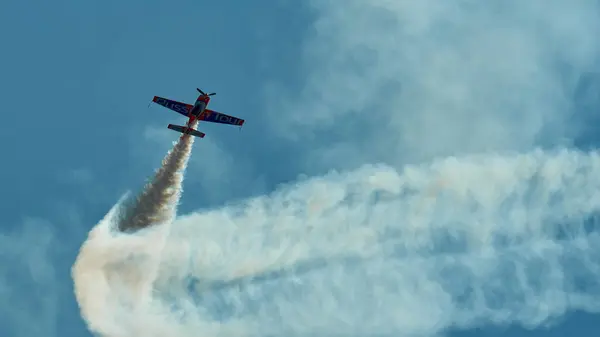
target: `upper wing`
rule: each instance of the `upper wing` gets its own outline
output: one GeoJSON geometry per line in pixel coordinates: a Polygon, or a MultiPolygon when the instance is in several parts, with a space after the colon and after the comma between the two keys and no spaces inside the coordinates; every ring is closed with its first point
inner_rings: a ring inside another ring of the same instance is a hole
{"type": "Polygon", "coordinates": [[[185,116],[189,116],[188,115],[189,110],[193,108],[193,106],[189,104],[184,103],[168,99],[156,96],[155,95],[152,101],[167,108],[179,113],[185,116]]]}
{"type": "Polygon", "coordinates": [[[246,120],[232,116],[214,111],[209,109],[205,109],[203,115],[202,113],[199,119],[203,121],[232,125],[242,126],[246,120]]]}

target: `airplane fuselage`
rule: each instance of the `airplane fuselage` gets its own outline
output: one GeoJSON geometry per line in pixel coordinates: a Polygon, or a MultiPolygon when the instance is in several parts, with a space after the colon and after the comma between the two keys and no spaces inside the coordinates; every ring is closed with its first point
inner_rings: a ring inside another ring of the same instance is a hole
{"type": "Polygon", "coordinates": [[[205,110],[208,103],[210,99],[209,97],[200,95],[197,99],[193,107],[190,111],[188,117],[189,115],[189,119],[188,124],[190,127],[191,125],[195,120],[199,119],[201,115],[205,110]]]}
{"type": "Polygon", "coordinates": [[[206,103],[203,101],[198,100],[195,104],[191,111],[191,114],[194,116],[199,117],[202,112],[204,112],[204,111],[206,107],[206,103]]]}

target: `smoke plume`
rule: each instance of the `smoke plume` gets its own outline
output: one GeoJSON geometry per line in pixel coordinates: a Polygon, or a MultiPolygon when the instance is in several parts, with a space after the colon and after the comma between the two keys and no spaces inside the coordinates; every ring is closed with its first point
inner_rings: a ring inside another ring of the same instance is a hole
{"type": "Polygon", "coordinates": [[[556,152],[533,151],[518,155],[488,155],[448,158],[399,170],[384,166],[366,166],[354,172],[330,174],[281,187],[273,193],[219,209],[192,214],[165,225],[127,235],[109,230],[112,222],[119,221],[113,210],[90,234],[73,269],[77,299],[90,329],[109,337],[144,336],[260,336],[368,335],[435,336],[451,327],[468,327],[485,323],[507,324],[519,323],[532,328],[544,324],[571,309],[600,312],[600,271],[599,228],[595,219],[600,210],[599,154],[565,150],[556,152]]]}
{"type": "Polygon", "coordinates": [[[88,240],[83,244],[72,270],[75,292],[83,317],[91,330],[110,337],[123,336],[132,336],[136,326],[128,323],[137,322],[138,308],[147,308],[149,297],[152,291],[152,284],[157,272],[159,256],[169,231],[169,223],[174,219],[180,195],[184,169],[189,158],[194,138],[189,135],[182,135],[163,161],[162,165],[150,182],[133,202],[123,202],[124,197],[89,234],[88,240]],[[144,229],[143,233],[133,234],[144,229]]]}

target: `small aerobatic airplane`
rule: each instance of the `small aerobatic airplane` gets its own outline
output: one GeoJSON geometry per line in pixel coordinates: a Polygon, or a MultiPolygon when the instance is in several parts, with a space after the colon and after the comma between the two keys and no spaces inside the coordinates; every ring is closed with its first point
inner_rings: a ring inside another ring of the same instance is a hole
{"type": "Polygon", "coordinates": [[[246,120],[214,111],[206,108],[210,100],[210,96],[217,94],[215,93],[206,94],[198,88],[197,89],[200,94],[193,105],[184,103],[156,96],[153,98],[152,102],[168,108],[189,118],[186,126],[184,126],[169,124],[168,128],[181,133],[188,134],[201,138],[203,138],[205,134],[193,128],[194,123],[197,121],[203,121],[217,123],[240,126],[241,127],[246,120]]]}

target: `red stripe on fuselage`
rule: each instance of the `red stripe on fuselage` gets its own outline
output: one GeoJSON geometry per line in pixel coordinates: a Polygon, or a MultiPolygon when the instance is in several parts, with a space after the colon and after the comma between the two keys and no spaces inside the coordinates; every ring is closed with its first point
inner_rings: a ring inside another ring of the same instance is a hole
{"type": "Polygon", "coordinates": [[[198,97],[196,101],[201,101],[206,103],[207,104],[209,103],[210,99],[210,97],[208,96],[204,96],[202,95],[198,97]]]}

